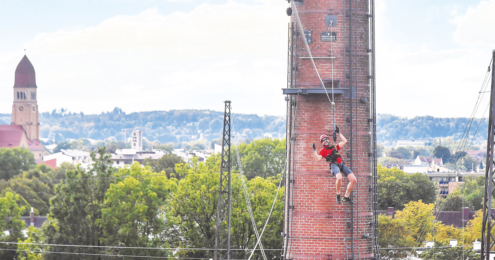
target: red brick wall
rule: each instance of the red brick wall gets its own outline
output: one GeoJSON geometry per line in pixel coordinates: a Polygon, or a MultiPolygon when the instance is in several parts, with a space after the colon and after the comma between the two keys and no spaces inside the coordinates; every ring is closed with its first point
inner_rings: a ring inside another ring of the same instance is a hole
{"type": "MultiPolygon", "coordinates": [[[[371,182],[370,174],[371,170],[369,154],[370,142],[369,104],[359,99],[369,98],[368,15],[368,0],[352,0],[352,47],[349,46],[349,17],[345,15],[350,12],[348,0],[303,0],[303,4],[297,6],[304,30],[313,30],[313,43],[309,46],[314,57],[330,57],[330,42],[320,42],[320,32],[331,31],[324,24],[326,14],[337,16],[337,25],[332,28],[332,32],[337,32],[337,41],[332,43],[334,56],[333,70],[333,80],[340,80],[340,87],[346,89],[346,95],[335,95],[336,108],[335,113],[336,123],[348,140],[348,144],[342,152],[345,162],[358,178],[358,184],[354,190],[354,254],[356,259],[369,259],[372,255],[372,239],[361,238],[363,234],[372,232],[369,224],[372,219],[370,186],[371,182]],[[352,75],[350,66],[352,61],[352,75]]],[[[336,203],[335,178],[329,174],[327,162],[314,160],[311,146],[313,142],[321,149],[319,138],[320,134],[333,134],[333,116],[331,106],[327,96],[314,94],[293,96],[296,101],[294,136],[294,165],[293,174],[295,182],[289,192],[294,199],[288,205],[295,206],[286,217],[286,227],[288,243],[286,259],[344,259],[346,255],[346,243],[350,247],[350,239],[346,240],[346,220],[350,220],[350,208],[336,203]]],[[[304,45],[302,33],[298,32],[296,48],[292,65],[296,67],[294,84],[289,87],[296,88],[321,87],[318,79],[310,60],[299,58],[309,56],[304,45]]],[[[331,59],[314,59],[320,75],[326,81],[331,80],[331,59]]],[[[345,177],[341,193],[345,193],[347,182],[345,177]]],[[[295,9],[291,21],[296,23],[295,9]]],[[[351,252],[349,248],[347,255],[351,260],[351,252]]]]}

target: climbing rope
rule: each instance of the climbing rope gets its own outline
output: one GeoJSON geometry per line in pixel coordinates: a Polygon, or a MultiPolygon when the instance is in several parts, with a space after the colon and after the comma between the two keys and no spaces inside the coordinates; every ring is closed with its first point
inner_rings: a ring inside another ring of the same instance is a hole
{"type": "MultiPolygon", "coordinates": [[[[255,235],[256,235],[256,239],[260,240],[261,238],[258,231],[252,210],[252,207],[250,201],[250,197],[248,192],[244,174],[243,175],[242,165],[241,163],[239,154],[238,149],[234,149],[236,150],[238,165],[240,172],[242,184],[244,195],[246,202],[246,204],[248,211],[255,235]]],[[[260,244],[260,247],[262,255],[264,260],[267,260],[267,258],[262,244],[260,244]]],[[[231,117],[231,125],[233,126],[232,119],[234,117],[231,117]]],[[[235,139],[234,137],[234,141],[235,143],[235,139]]],[[[231,128],[234,129],[233,127],[231,128]]]]}
{"type": "MultiPolygon", "coordinates": [[[[253,249],[252,250],[248,260],[250,260],[256,250],[258,245],[262,248],[261,240],[262,237],[269,221],[275,205],[280,189],[282,185],[282,181],[285,175],[286,169],[286,163],[284,163],[284,167],[279,183],[276,194],[274,199],[269,213],[262,230],[253,249]]],[[[247,191],[247,187],[245,181],[242,169],[242,162],[241,162],[239,153],[238,144],[235,138],[234,137],[236,156],[240,171],[243,184],[243,188],[245,196],[247,201],[250,200],[249,195],[247,191]]],[[[235,130],[233,122],[232,124],[232,129],[235,134],[235,130]]],[[[264,255],[264,250],[262,249],[261,249],[261,250],[264,255]]],[[[254,216],[253,215],[252,221],[254,220],[254,216]]],[[[257,229],[256,226],[253,228],[257,229]]],[[[263,257],[266,259],[266,256],[263,257]]],[[[249,206],[250,208],[250,203],[249,206]]]]}
{"type": "MultiPolygon", "coordinates": [[[[304,35],[304,29],[298,13],[297,4],[296,6],[295,1],[291,1],[291,5],[292,5],[297,22],[298,27],[304,41],[305,46],[309,56],[314,69],[320,82],[322,87],[325,91],[327,97],[330,103],[332,108],[333,118],[333,129],[335,129],[335,105],[334,98],[333,77],[333,56],[331,56],[332,64],[332,70],[331,68],[332,73],[332,77],[331,81],[332,87],[332,97],[331,99],[322,79],[319,73],[313,58],[309,45],[305,36],[304,35]]],[[[333,27],[333,21],[330,22],[330,27],[333,27]]],[[[331,47],[332,49],[332,40],[330,40],[331,47]]],[[[331,50],[331,55],[333,55],[333,50],[331,50]]],[[[332,33],[331,36],[332,38],[332,33]]]]}

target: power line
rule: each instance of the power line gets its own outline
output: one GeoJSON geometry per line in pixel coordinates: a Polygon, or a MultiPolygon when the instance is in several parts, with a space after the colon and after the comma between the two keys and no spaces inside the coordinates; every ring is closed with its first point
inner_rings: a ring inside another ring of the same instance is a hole
{"type": "MultiPolygon", "coordinates": [[[[22,252],[35,253],[39,253],[44,254],[42,253],[59,254],[78,255],[91,256],[95,256],[116,257],[127,257],[138,258],[159,259],[186,259],[190,260],[201,259],[206,259],[204,258],[198,258],[176,257],[170,257],[152,256],[148,256],[126,255],[104,254],[90,253],[86,253],[68,252],[46,251],[27,250],[11,249],[6,249],[0,248],[0,251],[13,251],[22,252]]],[[[243,259],[231,259],[234,260],[245,260],[243,259]]]]}
{"type": "MultiPolygon", "coordinates": [[[[27,245],[44,246],[67,247],[91,248],[116,249],[136,249],[159,250],[186,250],[205,251],[209,251],[216,250],[213,248],[171,248],[149,247],[136,247],[114,246],[107,246],[85,245],[63,244],[52,244],[34,243],[12,242],[0,242],[0,244],[5,244],[10,245],[8,244],[17,245],[27,245]]],[[[247,249],[232,249],[230,250],[243,251],[250,251],[254,249],[250,249],[246,248],[247,249]]],[[[283,249],[263,249],[273,251],[281,250],[283,249]]],[[[228,250],[226,249],[218,249],[221,250],[228,250]]]]}

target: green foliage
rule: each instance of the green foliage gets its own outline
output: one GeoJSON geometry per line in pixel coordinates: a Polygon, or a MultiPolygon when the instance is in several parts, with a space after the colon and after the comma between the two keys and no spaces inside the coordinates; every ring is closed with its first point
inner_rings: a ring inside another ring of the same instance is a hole
{"type": "MultiPolygon", "coordinates": [[[[453,136],[457,139],[461,138],[464,130],[469,123],[470,118],[437,118],[430,116],[420,116],[412,118],[407,118],[386,114],[379,114],[377,117],[377,132],[378,141],[385,142],[392,140],[417,139],[424,139],[428,138],[453,136]]],[[[483,119],[480,125],[479,132],[485,134],[488,130],[488,123],[487,119],[483,119]]],[[[443,141],[442,145],[446,145],[443,141]]]]}
{"type": "Polygon", "coordinates": [[[412,201],[422,200],[426,203],[434,203],[436,196],[436,187],[434,183],[430,181],[427,175],[418,173],[409,175],[402,171],[396,168],[390,169],[380,166],[378,166],[378,205],[379,209],[386,209],[390,207],[400,210],[404,208],[404,205],[412,201]]]}
{"type": "Polygon", "coordinates": [[[163,156],[157,161],[155,161],[150,159],[146,159],[143,161],[143,165],[150,166],[155,172],[159,173],[163,171],[165,171],[166,175],[168,179],[173,178],[175,178],[179,179],[183,176],[177,175],[177,173],[175,167],[179,164],[185,164],[184,160],[179,156],[174,154],[167,154],[163,156]]]}
{"type": "MultiPolygon", "coordinates": [[[[192,164],[192,166],[186,165],[181,166],[179,172],[188,171],[187,175],[178,182],[177,191],[172,194],[172,198],[167,210],[170,214],[169,219],[171,225],[177,228],[178,235],[170,237],[169,243],[175,247],[214,248],[215,242],[215,230],[218,196],[220,156],[212,156],[204,163],[192,164]]],[[[232,248],[245,249],[254,247],[255,238],[253,229],[246,206],[240,174],[232,173],[232,219],[231,240],[232,248]]],[[[247,182],[247,186],[256,223],[258,230],[262,227],[270,209],[276,192],[277,187],[272,179],[254,178],[247,182]]],[[[282,198],[283,190],[281,188],[274,212],[271,216],[270,222],[261,241],[266,248],[281,248],[282,240],[279,234],[282,230],[283,216],[283,203],[282,198]]],[[[182,250],[178,253],[184,256],[202,258],[212,258],[213,252],[189,250],[182,250]]],[[[240,258],[244,259],[249,256],[245,250],[232,252],[232,258],[240,258]]],[[[266,252],[270,259],[280,255],[276,252],[266,252]]],[[[255,255],[255,260],[261,256],[255,255]]]]}
{"type": "Polygon", "coordinates": [[[0,148],[0,180],[9,180],[15,176],[20,174],[24,171],[28,171],[36,166],[34,157],[30,150],[26,148],[14,147],[16,148],[0,148]]]}
{"type": "Polygon", "coordinates": [[[391,157],[399,159],[408,159],[404,156],[405,155],[399,152],[396,149],[392,149],[388,154],[389,157],[391,157]]]}
{"type": "Polygon", "coordinates": [[[437,203],[439,210],[444,211],[458,211],[462,210],[463,207],[467,207],[472,208],[474,207],[466,200],[462,197],[462,194],[455,193],[451,193],[444,199],[440,199],[437,203]]]}
{"type": "MultiPolygon", "coordinates": [[[[404,222],[400,219],[390,217],[392,216],[378,215],[379,241],[379,248],[388,248],[409,247],[414,246],[414,240],[410,233],[408,228],[404,222]]],[[[391,259],[406,258],[411,250],[386,250],[381,250],[380,253],[383,259],[391,259]]]]}
{"type": "Polygon", "coordinates": [[[172,144],[164,144],[156,143],[158,144],[154,144],[154,149],[157,150],[161,150],[165,152],[170,153],[174,150],[174,145],[172,144]]]}
{"type": "Polygon", "coordinates": [[[61,142],[53,149],[53,153],[56,153],[61,152],[62,149],[67,150],[67,149],[71,149],[71,144],[67,141],[63,141],[65,142],[61,142]]]}
{"type": "Polygon", "coordinates": [[[443,260],[448,259],[471,260],[478,259],[481,257],[473,251],[472,247],[451,247],[446,243],[440,243],[439,241],[435,241],[435,246],[421,254],[421,258],[425,260],[443,260]]]}
{"type": "Polygon", "coordinates": [[[467,204],[466,206],[470,207],[471,209],[476,211],[482,209],[483,204],[484,190],[484,176],[477,177],[464,177],[463,182],[459,188],[458,188],[451,194],[457,196],[462,197],[466,200],[467,204]]]}
{"type": "MultiPolygon", "coordinates": [[[[124,141],[124,134],[123,129],[133,129],[138,128],[143,131],[143,137],[151,141],[158,141],[162,143],[177,143],[195,141],[201,133],[208,142],[221,136],[221,129],[223,121],[223,112],[206,110],[180,110],[139,112],[127,113],[116,107],[112,111],[95,114],[72,113],[63,109],[49,113],[40,113],[40,122],[42,122],[40,133],[42,137],[54,139],[58,142],[74,139],[88,138],[96,140],[103,140],[112,139],[116,141],[124,141]]],[[[266,132],[271,133],[275,136],[283,136],[285,132],[285,116],[265,116],[238,114],[233,114],[235,129],[247,138],[261,138],[266,132]]],[[[106,144],[110,151],[114,148],[110,145],[106,144]]]]}
{"type": "Polygon", "coordinates": [[[475,170],[474,169],[478,165],[478,161],[474,159],[474,158],[469,155],[466,155],[458,160],[457,162],[462,165],[469,171],[475,170]]]}
{"type": "MultiPolygon", "coordinates": [[[[31,179],[21,175],[17,175],[12,179],[5,186],[0,182],[0,190],[7,189],[12,191],[20,195],[24,199],[42,215],[46,215],[49,210],[49,199],[53,194],[49,186],[42,182],[36,177],[32,178],[31,179]]],[[[26,208],[22,215],[29,215],[29,208],[26,208]]]]}
{"type": "Polygon", "coordinates": [[[451,162],[451,158],[452,156],[449,148],[448,147],[440,146],[436,146],[434,150],[433,151],[433,157],[438,158],[442,158],[443,163],[446,163],[451,162]]]}
{"type": "Polygon", "coordinates": [[[454,155],[452,155],[451,161],[454,162],[456,162],[462,158],[464,158],[467,154],[467,152],[463,151],[456,151],[454,155]]]}
{"type": "Polygon", "coordinates": [[[407,159],[411,159],[412,158],[412,154],[411,154],[410,150],[404,147],[399,147],[395,150],[399,153],[402,154],[403,158],[407,159]]]}
{"type": "MultiPolygon", "coordinates": [[[[116,182],[112,184],[106,193],[104,204],[102,207],[102,220],[104,227],[104,235],[101,239],[104,244],[111,246],[144,247],[161,247],[169,234],[169,230],[165,224],[165,212],[162,210],[169,196],[169,191],[176,191],[176,185],[175,181],[168,180],[165,174],[155,173],[149,167],[143,168],[139,163],[135,163],[129,168],[120,169],[116,176],[118,178],[116,182]]],[[[121,249],[115,250],[114,254],[119,253],[125,255],[152,256],[167,256],[167,252],[158,250],[121,249]]]]}
{"type": "MultiPolygon", "coordinates": [[[[0,242],[19,242],[17,241],[24,238],[24,234],[23,236],[22,231],[25,227],[25,222],[21,218],[21,212],[24,211],[24,207],[19,207],[18,203],[21,199],[19,195],[11,192],[6,192],[4,196],[0,196],[0,242]]],[[[8,249],[0,251],[0,259],[15,259],[17,246],[16,244],[2,244],[2,249],[8,249]],[[6,251],[11,250],[13,251],[6,251]]]]}
{"type": "Polygon", "coordinates": [[[249,144],[240,144],[231,151],[233,160],[233,165],[236,169],[240,169],[236,158],[235,149],[238,149],[242,164],[242,169],[247,178],[251,179],[258,176],[264,178],[276,176],[282,172],[285,160],[285,139],[274,139],[265,138],[253,141],[249,144]]]}
{"type": "Polygon", "coordinates": [[[33,226],[29,226],[27,234],[28,236],[25,240],[19,239],[19,243],[26,243],[24,244],[18,244],[17,253],[17,259],[22,260],[43,260],[41,251],[44,249],[43,246],[37,245],[29,245],[32,244],[39,244],[43,242],[43,239],[41,230],[33,226]]]}
{"type": "MultiPolygon", "coordinates": [[[[55,186],[55,194],[50,201],[50,211],[48,218],[43,227],[43,232],[47,244],[58,244],[103,245],[102,241],[104,237],[103,227],[102,210],[106,192],[114,180],[111,178],[116,170],[111,167],[110,155],[105,152],[105,147],[97,149],[97,153],[92,152],[91,155],[94,164],[86,171],[78,167],[73,170],[67,170],[65,183],[61,183],[55,186]]],[[[99,248],[75,248],[49,247],[50,251],[65,252],[97,253],[101,252],[99,248]]],[[[46,253],[43,258],[60,260],[67,259],[73,259],[73,256],[69,255],[46,253]]],[[[88,256],[84,259],[100,259],[96,256],[88,256]]]]}

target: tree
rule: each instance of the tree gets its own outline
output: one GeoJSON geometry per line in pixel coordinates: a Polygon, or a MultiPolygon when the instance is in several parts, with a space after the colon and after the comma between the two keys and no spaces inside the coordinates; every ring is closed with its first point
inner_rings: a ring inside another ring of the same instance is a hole
{"type": "Polygon", "coordinates": [[[465,247],[449,247],[447,243],[442,243],[436,240],[434,247],[421,254],[421,258],[425,260],[442,260],[449,259],[470,260],[479,259],[479,255],[475,253],[471,247],[463,248],[465,247]]]}
{"type": "Polygon", "coordinates": [[[469,155],[467,155],[458,160],[465,166],[468,171],[476,170],[475,169],[475,168],[478,164],[477,160],[476,160],[472,157],[469,155]]]}
{"type": "Polygon", "coordinates": [[[445,199],[439,200],[438,205],[438,209],[442,211],[458,211],[462,210],[463,207],[466,207],[473,208],[468,201],[466,201],[460,194],[454,193],[450,193],[445,199]]]}
{"type": "Polygon", "coordinates": [[[377,143],[376,147],[377,149],[377,157],[382,157],[384,152],[384,146],[381,144],[377,143]]]}
{"type": "MultiPolygon", "coordinates": [[[[184,178],[179,180],[176,192],[172,193],[171,200],[167,208],[167,217],[170,221],[169,225],[175,227],[178,233],[174,236],[170,236],[169,244],[174,247],[214,248],[215,242],[215,229],[218,195],[220,160],[220,155],[212,155],[205,163],[189,164],[178,166],[178,172],[188,171],[184,178]]],[[[232,182],[231,244],[232,248],[242,249],[253,248],[256,241],[246,204],[246,202],[242,188],[242,180],[240,174],[232,173],[232,182]]],[[[277,189],[273,179],[266,179],[257,177],[246,182],[247,188],[257,227],[260,231],[268,215],[277,189]]],[[[267,248],[281,248],[283,238],[279,236],[283,226],[283,203],[282,199],[283,189],[281,189],[269,222],[262,239],[263,245],[267,248]]],[[[213,252],[189,250],[180,250],[179,255],[196,258],[209,258],[213,257],[213,252]]],[[[244,259],[249,256],[247,250],[232,251],[232,258],[240,258],[244,259]]],[[[279,256],[278,252],[266,252],[267,256],[271,258],[279,256]]],[[[254,259],[260,258],[256,254],[254,259]]]]}
{"type": "Polygon", "coordinates": [[[28,237],[24,240],[19,239],[19,243],[23,244],[18,244],[17,251],[17,255],[19,260],[43,260],[42,256],[43,246],[37,245],[43,242],[42,234],[41,230],[33,226],[29,226],[27,233],[28,237]]]}
{"type": "MultiPolygon", "coordinates": [[[[8,189],[18,194],[23,198],[42,215],[46,215],[49,210],[49,200],[52,195],[50,187],[36,178],[30,179],[25,177],[21,175],[17,175],[12,179],[2,188],[3,184],[0,184],[0,192],[4,189],[8,189]]],[[[25,214],[29,212],[29,208],[27,208],[25,214]]]]}
{"type": "Polygon", "coordinates": [[[484,190],[484,175],[479,177],[464,177],[463,182],[460,187],[454,190],[453,195],[457,196],[462,197],[466,200],[467,204],[466,206],[470,207],[472,210],[476,210],[482,209],[483,204],[484,190]]]}
{"type": "Polygon", "coordinates": [[[145,165],[150,166],[153,170],[154,171],[159,173],[160,172],[165,171],[166,175],[168,179],[173,178],[181,179],[179,175],[178,177],[176,170],[175,169],[176,165],[181,164],[185,164],[185,161],[180,156],[173,154],[167,154],[162,156],[159,160],[155,161],[146,159],[143,161],[143,165],[145,165]]]}
{"type": "Polygon", "coordinates": [[[404,222],[390,216],[383,215],[379,215],[378,218],[379,240],[379,247],[383,248],[380,252],[383,259],[391,259],[406,258],[411,250],[397,249],[384,249],[385,248],[392,248],[413,247],[415,242],[408,229],[404,222]]]}
{"type": "Polygon", "coordinates": [[[408,151],[410,150],[404,147],[399,147],[395,150],[399,153],[402,154],[405,159],[411,159],[411,155],[412,156],[410,151],[408,151]]]}
{"type": "MultiPolygon", "coordinates": [[[[139,163],[135,163],[129,168],[120,169],[116,175],[117,179],[116,183],[111,184],[105,196],[105,202],[102,208],[102,219],[104,227],[104,235],[101,240],[107,245],[112,246],[143,247],[158,247],[163,246],[169,232],[165,224],[165,213],[162,209],[166,203],[170,191],[176,190],[176,184],[174,180],[169,180],[164,173],[154,173],[150,167],[142,168],[139,163]]],[[[157,250],[119,249],[112,253],[126,255],[151,256],[168,256],[166,251],[157,250]]]]}
{"type": "Polygon", "coordinates": [[[456,162],[462,158],[464,158],[467,154],[467,152],[463,151],[456,151],[454,155],[453,155],[451,160],[452,162],[456,162]]]}
{"type": "Polygon", "coordinates": [[[429,181],[429,177],[427,175],[418,173],[409,175],[402,171],[396,168],[390,169],[380,166],[378,166],[378,207],[381,209],[386,209],[389,207],[393,207],[400,210],[404,208],[404,205],[412,201],[422,200],[426,203],[434,203],[436,196],[436,187],[433,182],[429,181]]]}
{"type": "MultiPolygon", "coordinates": [[[[55,194],[50,201],[50,211],[48,218],[43,227],[43,234],[47,244],[70,244],[94,246],[102,246],[104,237],[102,215],[102,208],[105,198],[106,191],[114,181],[112,177],[116,170],[111,167],[112,163],[110,159],[110,155],[105,152],[105,147],[98,148],[97,153],[92,152],[91,157],[94,162],[87,171],[78,167],[73,170],[67,170],[65,183],[61,183],[55,186],[55,194]]],[[[102,252],[102,248],[76,248],[48,247],[49,251],[64,252],[93,253],[97,254],[102,252]]],[[[49,260],[54,259],[60,260],[69,259],[73,259],[73,255],[55,254],[45,253],[44,258],[49,260]]],[[[86,256],[85,259],[99,259],[99,256],[86,256]]]]}
{"type": "MultiPolygon", "coordinates": [[[[21,213],[24,209],[24,207],[19,207],[18,203],[21,199],[19,195],[7,191],[5,195],[0,197],[0,242],[12,242],[16,243],[20,239],[25,239],[22,231],[25,227],[25,222],[21,218],[21,213]]],[[[15,259],[17,246],[16,244],[3,244],[1,249],[7,249],[0,251],[0,259],[15,259]],[[13,251],[6,251],[11,250],[13,251]]]]}
{"type": "Polygon", "coordinates": [[[22,173],[23,171],[27,171],[36,166],[34,156],[29,149],[25,148],[16,147],[14,148],[0,148],[0,179],[8,180],[17,175],[22,173]]]}
{"type": "Polygon", "coordinates": [[[433,213],[434,209],[434,204],[426,204],[421,201],[412,201],[407,203],[402,211],[398,211],[395,215],[396,219],[404,224],[408,228],[410,236],[412,237],[416,244],[415,246],[418,246],[418,243],[425,241],[425,238],[429,235],[430,231],[434,226],[435,217],[433,213]]]}
{"type": "Polygon", "coordinates": [[[240,169],[236,158],[235,149],[238,149],[241,162],[242,162],[242,169],[247,178],[251,179],[257,176],[265,178],[276,176],[282,172],[285,161],[285,139],[274,139],[265,138],[253,141],[249,144],[239,144],[236,148],[232,149],[233,165],[236,169],[240,169]]]}
{"type": "Polygon", "coordinates": [[[391,157],[399,159],[406,159],[406,157],[401,153],[394,149],[392,149],[389,154],[389,157],[391,157]]]}
{"type": "Polygon", "coordinates": [[[56,147],[53,149],[53,153],[56,153],[61,152],[62,149],[66,150],[71,148],[71,144],[67,141],[63,141],[63,142],[58,143],[56,147]]]}
{"type": "Polygon", "coordinates": [[[436,147],[435,148],[433,151],[433,157],[438,158],[442,158],[443,162],[446,163],[451,162],[451,156],[452,156],[449,148],[448,147],[440,146],[440,145],[436,147]]]}

